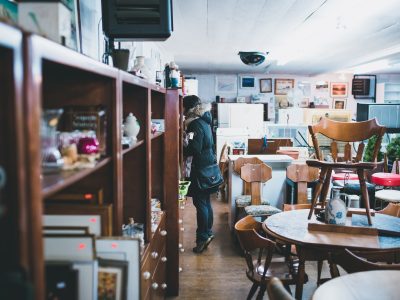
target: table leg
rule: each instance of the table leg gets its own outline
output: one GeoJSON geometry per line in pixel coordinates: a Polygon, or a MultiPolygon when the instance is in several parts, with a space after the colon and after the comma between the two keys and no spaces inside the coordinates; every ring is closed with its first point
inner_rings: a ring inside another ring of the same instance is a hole
{"type": "Polygon", "coordinates": [[[298,272],[297,277],[296,287],[295,294],[295,298],[299,300],[300,299],[301,300],[302,298],[303,287],[305,276],[305,252],[306,250],[301,247],[297,246],[297,252],[299,260],[298,272]]]}

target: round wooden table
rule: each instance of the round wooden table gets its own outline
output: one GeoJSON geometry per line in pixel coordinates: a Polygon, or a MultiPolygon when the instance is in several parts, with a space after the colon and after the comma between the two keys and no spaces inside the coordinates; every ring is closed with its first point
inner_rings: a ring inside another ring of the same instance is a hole
{"type": "MultiPolygon", "coordinates": [[[[304,265],[306,258],[313,255],[309,253],[314,253],[341,250],[345,248],[356,250],[398,249],[400,249],[400,237],[392,236],[377,236],[379,237],[365,236],[364,240],[360,235],[354,236],[344,233],[320,232],[316,233],[309,232],[308,227],[308,223],[316,221],[314,217],[310,220],[307,219],[309,210],[293,210],[272,215],[263,222],[263,228],[267,235],[283,242],[296,245],[299,258],[298,280],[296,286],[296,298],[301,300],[305,273],[304,265]]],[[[400,228],[400,218],[390,216],[382,214],[376,214],[373,218],[373,226],[380,228],[400,228]]],[[[365,224],[368,224],[366,216],[356,216],[365,218],[365,224]]]]}
{"type": "Polygon", "coordinates": [[[318,287],[311,300],[335,300],[339,299],[358,300],[395,299],[398,299],[400,294],[400,287],[398,280],[400,277],[400,271],[384,270],[386,271],[372,271],[349,274],[335,278],[318,287]]]}

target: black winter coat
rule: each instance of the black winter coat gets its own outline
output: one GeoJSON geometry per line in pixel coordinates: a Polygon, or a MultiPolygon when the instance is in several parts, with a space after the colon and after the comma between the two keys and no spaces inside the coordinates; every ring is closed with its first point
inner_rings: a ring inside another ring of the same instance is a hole
{"type": "MultiPolygon", "coordinates": [[[[189,143],[187,147],[184,147],[184,157],[193,156],[193,157],[190,175],[190,180],[192,183],[189,188],[188,195],[192,196],[200,192],[195,183],[196,175],[196,170],[216,163],[217,162],[216,157],[213,146],[214,146],[211,128],[211,123],[212,119],[210,111],[206,111],[202,116],[192,121],[189,125],[187,129],[187,133],[192,132],[194,133],[193,139],[189,140],[189,143]]],[[[216,191],[207,191],[209,194],[216,191]]]]}

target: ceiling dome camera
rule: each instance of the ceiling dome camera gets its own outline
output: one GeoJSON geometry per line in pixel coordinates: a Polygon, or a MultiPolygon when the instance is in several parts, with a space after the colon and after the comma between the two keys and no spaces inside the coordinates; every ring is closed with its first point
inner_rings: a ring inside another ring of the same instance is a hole
{"type": "Polygon", "coordinates": [[[241,51],[237,54],[241,57],[240,58],[244,64],[252,66],[257,66],[261,64],[265,61],[266,56],[268,53],[254,51],[250,52],[245,52],[241,51]]]}

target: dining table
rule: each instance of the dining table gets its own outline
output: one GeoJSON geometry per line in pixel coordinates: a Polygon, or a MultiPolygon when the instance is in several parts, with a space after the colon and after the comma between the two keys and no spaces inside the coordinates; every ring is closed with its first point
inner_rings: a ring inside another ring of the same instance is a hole
{"type": "Polygon", "coordinates": [[[312,300],[335,300],[339,299],[354,300],[398,299],[400,296],[400,284],[399,286],[400,271],[390,270],[381,270],[377,271],[369,271],[347,274],[333,279],[319,286],[312,296],[312,300]]]}
{"type": "MultiPolygon", "coordinates": [[[[400,232],[384,235],[372,235],[352,234],[343,230],[339,232],[313,231],[309,230],[309,223],[318,224],[323,224],[323,222],[317,221],[315,214],[309,221],[308,217],[309,209],[303,209],[301,210],[286,211],[271,216],[262,222],[262,226],[268,237],[287,244],[295,245],[299,261],[295,295],[296,299],[302,299],[303,286],[305,278],[305,262],[307,258],[320,254],[337,251],[342,251],[346,248],[350,250],[372,250],[389,249],[395,251],[400,250],[400,232]]],[[[372,227],[384,232],[389,231],[392,229],[400,231],[400,218],[394,217],[388,215],[376,213],[372,218],[373,224],[369,226],[368,221],[365,215],[354,214],[347,218],[347,226],[368,227],[372,227]]]]}

